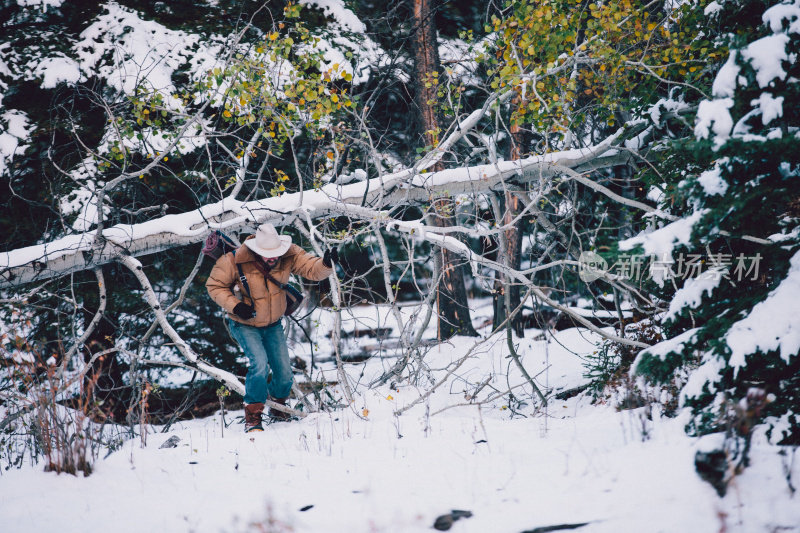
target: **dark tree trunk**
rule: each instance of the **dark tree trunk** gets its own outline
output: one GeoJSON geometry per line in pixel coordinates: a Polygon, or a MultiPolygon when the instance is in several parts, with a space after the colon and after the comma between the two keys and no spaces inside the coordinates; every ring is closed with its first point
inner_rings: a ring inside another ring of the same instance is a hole
{"type": "MultiPolygon", "coordinates": [[[[463,273],[464,268],[461,257],[446,249],[435,246],[434,257],[440,273],[440,279],[437,289],[436,302],[438,318],[437,339],[444,340],[456,335],[478,336],[472,325],[470,311],[468,306],[463,273]]],[[[447,197],[434,200],[434,211],[428,217],[432,225],[444,227],[453,225],[453,217],[451,213],[454,207],[452,199],[447,197]]]]}
{"type": "MultiPolygon", "coordinates": [[[[414,44],[416,79],[416,99],[426,146],[434,146],[439,142],[440,123],[435,107],[432,103],[437,100],[437,83],[440,69],[432,0],[413,0],[414,32],[412,38],[414,44]]],[[[437,337],[442,341],[456,335],[478,336],[473,327],[466,295],[462,262],[458,256],[445,249],[436,247],[434,253],[441,277],[437,287],[437,296],[436,300],[438,319],[437,337]]],[[[432,198],[432,211],[427,215],[431,224],[440,227],[454,226],[455,216],[454,203],[450,197],[432,198]]],[[[437,171],[445,169],[440,161],[432,170],[437,171]]]]}

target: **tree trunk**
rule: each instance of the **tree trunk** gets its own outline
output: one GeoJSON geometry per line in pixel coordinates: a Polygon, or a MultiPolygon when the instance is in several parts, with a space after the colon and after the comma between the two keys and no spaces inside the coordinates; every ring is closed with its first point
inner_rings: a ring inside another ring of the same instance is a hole
{"type": "MultiPolygon", "coordinates": [[[[519,219],[513,227],[505,231],[505,250],[501,250],[500,256],[504,257],[509,267],[518,270],[521,264],[523,220],[519,219]]],[[[510,282],[498,271],[495,277],[495,292],[493,297],[494,309],[493,327],[497,328],[506,319],[505,283],[510,282]]],[[[508,225],[523,209],[522,201],[519,197],[506,191],[504,195],[502,225],[508,225]]],[[[512,123],[510,127],[511,139],[510,160],[520,160],[523,154],[524,138],[523,132],[518,124],[512,123]]],[[[510,287],[510,308],[514,309],[519,306],[521,294],[519,285],[513,283],[510,287]]],[[[515,333],[520,337],[524,336],[524,323],[521,311],[512,322],[512,327],[515,333]]],[[[520,100],[518,96],[512,103],[512,107],[520,105],[520,100]]]]}
{"type": "MultiPolygon", "coordinates": [[[[299,211],[315,219],[333,214],[344,215],[358,211],[365,202],[364,184],[358,183],[350,185],[325,185],[322,189],[330,199],[308,198],[299,204],[299,193],[291,193],[273,198],[258,198],[237,206],[224,201],[204,205],[178,215],[172,214],[140,224],[123,224],[105,229],[98,250],[96,230],[67,236],[44,243],[0,253],[0,289],[17,287],[99,267],[120,260],[121,253],[135,257],[150,255],[180,246],[203,242],[210,229],[221,229],[230,233],[247,230],[252,232],[257,225],[267,221],[281,227],[294,219],[287,216],[299,211]],[[161,231],[153,232],[153,227],[160,227],[161,231]]],[[[633,156],[625,151],[605,156],[620,135],[616,133],[596,145],[586,148],[583,152],[569,151],[530,157],[518,162],[505,161],[494,164],[463,167],[464,174],[449,174],[449,180],[440,180],[427,187],[402,188],[395,185],[408,182],[413,176],[409,168],[371,180],[365,203],[379,202],[382,207],[402,202],[411,205],[427,203],[441,191],[470,194],[494,190],[503,182],[512,178],[520,182],[544,179],[572,172],[577,176],[600,169],[626,164],[633,156]]],[[[553,231],[567,247],[568,239],[556,228],[549,225],[547,231],[553,231]]],[[[659,217],[669,220],[666,215],[640,203],[639,208],[657,213],[659,217]]],[[[598,190],[598,186],[588,179],[584,184],[598,190]]]]}
{"type": "MultiPolygon", "coordinates": [[[[434,259],[437,263],[440,274],[440,279],[437,287],[436,302],[438,318],[437,335],[438,340],[444,340],[456,335],[478,336],[472,325],[470,311],[468,305],[464,281],[463,260],[458,254],[441,247],[434,247],[434,259]]],[[[450,197],[443,197],[434,201],[434,212],[430,214],[428,218],[431,224],[441,227],[453,226],[453,214],[454,203],[450,197]]]]}
{"type": "MultiPolygon", "coordinates": [[[[516,270],[520,270],[522,245],[522,220],[518,220],[510,229],[505,231],[505,242],[506,248],[502,256],[506,259],[507,266],[516,270]]],[[[495,275],[494,312],[493,327],[496,328],[506,319],[505,283],[510,282],[498,271],[495,275]]],[[[504,211],[502,225],[509,224],[523,209],[522,201],[519,197],[507,192],[504,196],[504,211]]],[[[519,305],[521,296],[520,285],[511,282],[510,289],[510,308],[515,309],[519,305]]],[[[522,313],[519,313],[512,322],[513,331],[520,337],[524,336],[524,322],[522,318],[522,313]]]]}
{"type": "MultiPolygon", "coordinates": [[[[432,147],[439,143],[440,123],[434,104],[437,100],[437,85],[440,69],[432,0],[413,0],[414,24],[414,32],[412,38],[414,44],[416,79],[416,97],[425,145],[432,147]]],[[[465,290],[463,268],[457,255],[443,248],[435,247],[434,258],[440,268],[441,276],[437,288],[436,302],[438,318],[437,336],[441,341],[456,335],[478,336],[473,328],[465,290]]],[[[455,205],[451,197],[445,196],[432,198],[432,209],[428,217],[431,224],[440,227],[453,226],[455,219],[455,205]]],[[[444,170],[444,166],[440,161],[431,170],[436,171],[444,170]]]]}

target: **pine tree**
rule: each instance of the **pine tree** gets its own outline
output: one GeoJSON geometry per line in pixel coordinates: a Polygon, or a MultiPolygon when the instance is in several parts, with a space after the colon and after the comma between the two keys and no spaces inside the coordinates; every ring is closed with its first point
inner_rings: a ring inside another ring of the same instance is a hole
{"type": "Polygon", "coordinates": [[[680,367],[692,370],[681,394],[682,402],[693,409],[694,416],[686,430],[697,435],[726,428],[736,402],[747,396],[748,390],[756,386],[775,398],[764,410],[771,438],[784,444],[800,442],[800,323],[796,316],[800,294],[800,69],[796,56],[800,50],[800,0],[780,3],[743,0],[728,0],[721,5],[714,2],[706,10],[710,26],[730,30],[720,38],[731,54],[716,76],[710,98],[700,102],[692,147],[693,162],[706,170],[683,178],[668,202],[684,204],[684,217],[658,230],[627,241],[622,247],[643,246],[645,251],[660,256],[654,265],[663,275],[660,282],[675,288],[664,322],[668,340],[640,353],[632,371],[661,382],[668,381],[680,367]],[[700,271],[689,272],[690,260],[700,256],[704,262],[700,271]],[[757,16],[743,17],[746,12],[757,16]]]}

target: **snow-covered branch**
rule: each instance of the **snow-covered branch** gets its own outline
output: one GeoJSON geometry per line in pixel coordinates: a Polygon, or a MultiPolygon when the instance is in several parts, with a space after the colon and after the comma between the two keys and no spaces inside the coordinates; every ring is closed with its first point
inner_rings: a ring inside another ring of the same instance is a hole
{"type": "Polygon", "coordinates": [[[255,228],[260,223],[268,221],[280,226],[293,222],[298,216],[319,218],[338,211],[337,205],[367,205],[378,209],[384,206],[426,202],[435,193],[460,194],[477,193],[492,190],[509,179],[521,183],[548,178],[565,172],[565,167],[579,173],[624,163],[632,157],[629,153],[612,151],[614,143],[619,141],[626,129],[622,128],[594,147],[556,152],[488,165],[455,168],[437,172],[409,176],[406,170],[364,182],[341,186],[330,184],[317,190],[304,192],[301,205],[299,193],[244,202],[229,198],[185,213],[168,215],[143,223],[131,225],[117,225],[103,230],[101,234],[93,231],[68,236],[45,243],[0,254],[0,288],[12,287],[97,267],[116,260],[123,255],[136,257],[159,252],[175,247],[201,242],[212,228],[232,232],[255,228]]]}
{"type": "Polygon", "coordinates": [[[181,337],[168,321],[163,308],[158,300],[150,282],[143,270],[142,264],[133,257],[125,255],[119,258],[119,262],[128,268],[138,280],[144,292],[145,299],[156,317],[163,331],[173,342],[182,356],[198,370],[224,383],[233,390],[244,395],[244,386],[234,375],[228,372],[214,367],[200,360],[199,357],[181,337]]]}
{"type": "MultiPolygon", "coordinates": [[[[244,386],[235,375],[203,361],[181,337],[168,321],[166,314],[156,295],[148,278],[144,272],[141,262],[128,255],[119,257],[118,261],[129,269],[138,280],[144,292],[145,299],[156,318],[162,330],[172,341],[189,366],[198,371],[223,383],[231,389],[243,396],[245,392],[244,386]]],[[[280,404],[269,401],[265,403],[274,408],[286,412],[295,416],[304,417],[305,413],[299,412],[280,404]]]]}

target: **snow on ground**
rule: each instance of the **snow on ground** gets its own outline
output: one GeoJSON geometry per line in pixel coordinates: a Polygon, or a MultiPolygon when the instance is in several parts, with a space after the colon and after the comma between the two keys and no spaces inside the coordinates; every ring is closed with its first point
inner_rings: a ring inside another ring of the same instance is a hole
{"type": "MultiPolygon", "coordinates": [[[[0,474],[0,523],[4,532],[182,531],[205,532],[430,532],[436,517],[458,508],[474,515],[454,522],[451,532],[521,532],[538,527],[588,522],[579,532],[743,532],[800,530],[800,507],[791,495],[784,468],[788,468],[796,485],[800,475],[800,462],[779,455],[760,433],[755,437],[751,465],[734,483],[723,500],[694,472],[693,459],[698,443],[683,432],[686,416],[646,418],[642,409],[619,411],[608,405],[596,405],[584,394],[563,401],[552,399],[546,409],[537,409],[531,390],[508,357],[504,336],[487,339],[458,338],[430,349],[424,358],[436,383],[452,370],[448,383],[398,417],[393,412],[416,401],[429,387],[423,372],[417,385],[384,385],[369,391],[365,386],[397,360],[376,358],[346,367],[356,389],[356,402],[349,408],[310,415],[302,421],[270,424],[262,434],[243,434],[240,411],[225,414],[229,426],[222,431],[220,416],[178,423],[166,434],[152,427],[145,448],[137,437],[95,464],[95,472],[88,478],[42,472],[41,464],[0,474]],[[481,406],[463,405],[490,373],[493,379],[476,394],[478,402],[514,387],[514,401],[506,394],[481,406]],[[177,448],[159,448],[171,435],[181,438],[177,448]]],[[[517,348],[529,373],[547,390],[564,390],[586,382],[582,358],[595,350],[597,335],[571,328],[546,337],[541,332],[529,329],[517,348]]],[[[343,327],[391,326],[392,317],[385,308],[357,307],[343,327]]],[[[324,335],[330,316],[315,315],[321,352],[325,353],[324,335]]],[[[322,372],[329,381],[337,378],[332,363],[325,363],[322,372]]],[[[475,315],[484,316],[489,306],[482,302],[475,315]]]]}

